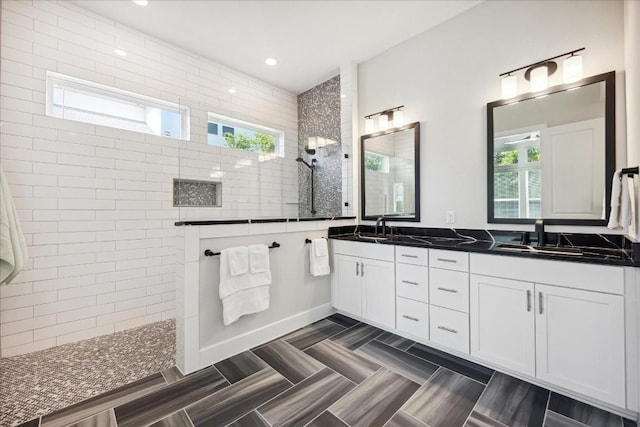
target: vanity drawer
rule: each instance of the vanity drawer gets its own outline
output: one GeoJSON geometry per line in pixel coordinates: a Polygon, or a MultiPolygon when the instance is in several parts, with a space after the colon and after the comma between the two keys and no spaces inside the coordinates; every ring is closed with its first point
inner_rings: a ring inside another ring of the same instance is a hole
{"type": "Polygon", "coordinates": [[[430,340],[439,344],[469,354],[469,314],[463,313],[431,305],[430,308],[430,340]]]}
{"type": "Polygon", "coordinates": [[[396,300],[396,304],[397,320],[396,325],[398,330],[403,331],[414,336],[428,340],[429,336],[429,305],[427,304],[399,297],[396,300]]]}
{"type": "Polygon", "coordinates": [[[375,243],[356,242],[336,239],[330,239],[331,249],[334,254],[341,254],[386,261],[394,262],[394,246],[375,243]]]}
{"type": "Polygon", "coordinates": [[[428,266],[428,249],[424,248],[409,247],[401,246],[395,246],[395,252],[396,262],[400,263],[418,265],[424,266],[428,266]]]}
{"type": "Polygon", "coordinates": [[[435,268],[430,268],[429,277],[429,289],[430,303],[442,307],[468,313],[469,311],[469,274],[465,272],[454,271],[435,268]]]}
{"type": "Polygon", "coordinates": [[[397,263],[396,266],[396,295],[402,297],[427,303],[429,300],[429,274],[428,267],[397,263]]]}
{"type": "Polygon", "coordinates": [[[429,249],[429,266],[434,267],[459,271],[469,271],[469,258],[467,252],[452,251],[433,249],[429,249]]]}

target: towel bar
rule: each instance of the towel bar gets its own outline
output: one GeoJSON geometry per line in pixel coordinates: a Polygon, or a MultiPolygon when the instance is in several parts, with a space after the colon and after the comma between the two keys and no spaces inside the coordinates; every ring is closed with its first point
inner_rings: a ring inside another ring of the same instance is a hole
{"type": "MultiPolygon", "coordinates": [[[[209,249],[207,249],[204,251],[204,255],[207,256],[217,256],[221,254],[221,252],[214,252],[209,249]]],[[[269,249],[276,248],[280,247],[280,244],[274,241],[270,246],[268,246],[269,249]]]]}
{"type": "MultiPolygon", "coordinates": [[[[305,244],[309,244],[312,243],[312,240],[308,238],[305,239],[305,244]]],[[[327,238],[322,237],[325,239],[327,238]]]]}

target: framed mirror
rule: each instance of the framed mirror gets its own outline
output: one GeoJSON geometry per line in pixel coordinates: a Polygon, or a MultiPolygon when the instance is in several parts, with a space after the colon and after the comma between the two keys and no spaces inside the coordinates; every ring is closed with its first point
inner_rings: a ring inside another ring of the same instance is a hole
{"type": "Polygon", "coordinates": [[[575,83],[555,86],[543,92],[525,94],[512,99],[487,103],[488,139],[488,223],[532,223],[540,217],[548,224],[605,225],[610,211],[611,181],[615,166],[615,72],[611,72],[583,79],[575,83]]]}
{"type": "Polygon", "coordinates": [[[419,121],[404,126],[361,136],[360,164],[361,176],[361,204],[362,220],[375,220],[382,215],[394,221],[420,221],[419,160],[419,121]]]}

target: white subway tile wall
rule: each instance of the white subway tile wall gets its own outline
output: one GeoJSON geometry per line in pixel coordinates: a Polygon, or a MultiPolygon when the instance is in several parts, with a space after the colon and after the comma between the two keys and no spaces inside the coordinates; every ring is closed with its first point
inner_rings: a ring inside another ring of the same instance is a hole
{"type": "Polygon", "coordinates": [[[297,100],[296,95],[154,39],[65,2],[2,0],[0,99],[0,158],[10,185],[29,248],[30,259],[26,268],[11,285],[0,287],[0,354],[4,357],[34,351],[174,317],[175,303],[175,221],[179,219],[203,219],[297,215],[296,205],[286,205],[282,202],[297,199],[297,100]],[[45,116],[45,70],[53,71],[190,107],[191,137],[188,142],[45,116]],[[264,161],[258,155],[207,145],[207,115],[210,111],[285,131],[285,157],[264,161]],[[222,208],[173,208],[172,192],[173,178],[222,181],[222,208]],[[112,54],[116,46],[128,52],[125,58],[112,54]],[[226,91],[231,85],[239,91],[233,96],[226,91]]]}

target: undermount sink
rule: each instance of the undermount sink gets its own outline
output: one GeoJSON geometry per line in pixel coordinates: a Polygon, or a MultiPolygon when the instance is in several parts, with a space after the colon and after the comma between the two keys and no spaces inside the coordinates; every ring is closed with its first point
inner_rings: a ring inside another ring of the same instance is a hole
{"type": "Polygon", "coordinates": [[[512,244],[500,244],[496,247],[501,250],[504,250],[520,252],[535,253],[549,254],[564,255],[579,256],[583,255],[583,251],[581,249],[568,247],[536,247],[528,245],[512,244]]]}

